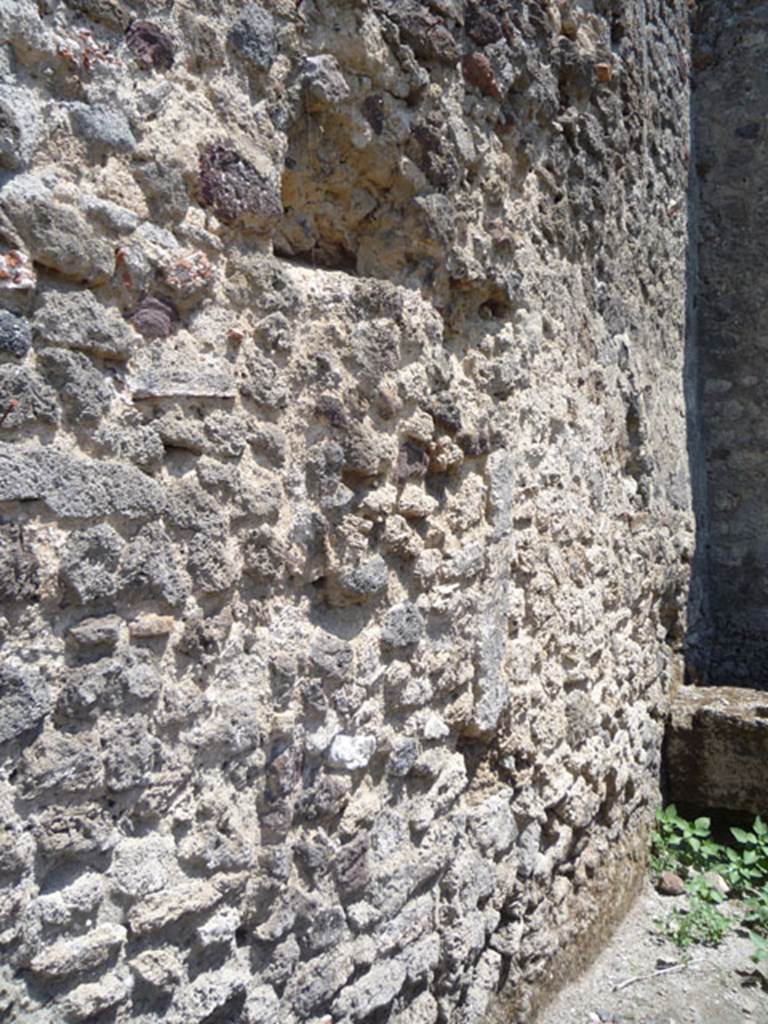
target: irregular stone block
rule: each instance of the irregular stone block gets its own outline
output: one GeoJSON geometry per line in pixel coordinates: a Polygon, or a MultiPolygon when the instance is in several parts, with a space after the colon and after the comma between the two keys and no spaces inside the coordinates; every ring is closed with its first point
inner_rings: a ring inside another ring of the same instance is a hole
{"type": "Polygon", "coordinates": [[[174,46],[170,37],[157,25],[149,20],[136,20],[132,21],[125,35],[125,41],[127,46],[141,66],[148,69],[152,68],[156,70],[170,70],[174,63],[174,46]]]}
{"type": "Polygon", "coordinates": [[[353,1020],[361,1020],[377,1010],[383,1009],[391,1004],[405,983],[407,975],[405,967],[398,960],[376,964],[356,982],[345,988],[333,1005],[334,1014],[342,1018],[348,1016],[353,1020]]]}
{"type": "Polygon", "coordinates": [[[386,591],[388,583],[388,571],[386,563],[380,555],[376,555],[355,565],[342,567],[337,576],[328,586],[328,599],[330,603],[339,605],[350,604],[361,604],[386,591]]]}
{"type": "Polygon", "coordinates": [[[117,580],[116,576],[119,559],[124,543],[118,534],[109,525],[101,524],[84,530],[77,530],[69,536],[65,545],[60,570],[61,579],[82,603],[113,595],[117,589],[117,580]]]}
{"type": "Polygon", "coordinates": [[[123,620],[116,614],[99,618],[86,619],[69,629],[67,636],[78,648],[105,648],[110,651],[114,649],[118,641],[123,624],[123,620]]]}
{"type": "Polygon", "coordinates": [[[149,894],[129,912],[128,919],[132,935],[139,937],[162,929],[177,922],[185,916],[209,910],[221,900],[221,894],[214,884],[201,881],[189,881],[159,892],[149,894]]]}
{"type": "Polygon", "coordinates": [[[154,296],[146,296],[136,308],[126,315],[126,320],[146,339],[165,338],[171,335],[178,325],[178,314],[176,308],[170,301],[154,296]]]}
{"type": "Polygon", "coordinates": [[[67,1019],[76,1021],[87,1020],[116,1006],[128,997],[132,987],[130,978],[120,975],[112,974],[96,982],[81,984],[66,996],[63,1002],[67,1019]]]}
{"type": "Polygon", "coordinates": [[[39,364],[43,370],[48,381],[62,397],[72,420],[77,423],[91,423],[99,420],[107,411],[115,391],[111,385],[93,366],[88,357],[78,352],[73,352],[58,348],[49,348],[41,351],[38,355],[39,364]]]}
{"type": "Polygon", "coordinates": [[[130,598],[141,600],[148,597],[157,598],[172,606],[177,606],[183,603],[189,591],[189,585],[178,563],[176,552],[162,523],[154,522],[144,527],[130,544],[123,559],[119,575],[119,590],[130,598]]]}
{"type": "Polygon", "coordinates": [[[112,242],[94,230],[82,214],[74,207],[54,198],[52,192],[41,178],[31,175],[23,175],[12,180],[0,195],[0,205],[17,230],[33,260],[69,278],[80,280],[93,285],[107,281],[114,271],[114,252],[112,242]]]}
{"type": "Polygon", "coordinates": [[[678,690],[672,702],[666,733],[666,760],[671,798],[676,802],[705,807],[721,808],[765,815],[768,789],[768,701],[762,692],[730,687],[684,687],[678,690]]]}
{"type": "Polygon", "coordinates": [[[0,600],[11,601],[20,600],[31,602],[37,599],[39,588],[39,576],[37,559],[22,542],[23,536],[21,527],[11,524],[0,526],[0,600]]]}
{"type": "Polygon", "coordinates": [[[342,104],[350,95],[350,90],[339,65],[335,58],[327,53],[306,58],[302,70],[302,81],[309,108],[319,110],[336,107],[342,104]]]}
{"type": "Polygon", "coordinates": [[[16,664],[5,659],[4,663],[0,664],[0,743],[4,743],[39,725],[50,710],[52,705],[51,696],[47,681],[40,671],[31,666],[16,664]]]}
{"type": "Polygon", "coordinates": [[[149,894],[165,889],[175,865],[175,850],[172,838],[152,835],[142,838],[124,838],[115,848],[110,869],[110,876],[117,890],[124,896],[134,899],[142,899],[149,894]]]}
{"type": "Polygon", "coordinates": [[[85,806],[50,806],[31,817],[32,832],[40,852],[48,856],[55,857],[102,853],[113,845],[115,834],[114,824],[108,810],[89,804],[85,806]]]}
{"type": "Polygon", "coordinates": [[[166,636],[172,631],[175,621],[171,615],[160,615],[153,613],[145,613],[132,620],[129,624],[129,632],[132,639],[145,639],[166,636]]]}
{"type": "Polygon", "coordinates": [[[340,890],[346,897],[362,892],[369,883],[370,875],[368,864],[368,857],[369,845],[367,836],[360,834],[342,847],[334,858],[333,871],[340,890]]]}
{"type": "Polygon", "coordinates": [[[223,223],[251,228],[262,234],[269,234],[277,226],[283,211],[279,188],[273,176],[257,169],[254,165],[235,150],[218,143],[205,148],[199,158],[200,193],[202,205],[210,208],[223,223]]]}
{"type": "Polygon", "coordinates": [[[73,130],[87,142],[104,149],[119,152],[130,152],[135,148],[136,142],[128,120],[122,112],[98,105],[91,106],[81,103],[73,103],[68,106],[73,130]]]}
{"type": "Polygon", "coordinates": [[[350,957],[343,950],[339,949],[312,959],[297,970],[288,984],[285,995],[289,1003],[296,1009],[303,1019],[307,1018],[313,1010],[318,1009],[329,1002],[353,973],[354,965],[350,957]]]}
{"type": "Polygon", "coordinates": [[[164,991],[175,990],[181,978],[183,970],[179,955],[174,949],[164,948],[146,950],[131,959],[130,964],[131,969],[141,980],[155,988],[164,991]]]}
{"type": "Polygon", "coordinates": [[[39,345],[56,345],[83,351],[103,358],[124,361],[130,356],[136,339],[132,331],[114,311],[103,305],[88,291],[67,292],[47,291],[32,321],[33,336],[39,345]]]}
{"type": "Polygon", "coordinates": [[[259,4],[249,3],[243,9],[231,28],[229,34],[230,45],[250,66],[259,71],[268,71],[277,53],[277,30],[273,16],[259,4]]]}
{"type": "Polygon", "coordinates": [[[382,627],[381,640],[383,645],[399,651],[417,645],[424,634],[425,628],[424,619],[415,605],[410,602],[404,602],[389,609],[385,615],[382,627]]]}
{"type": "Polygon", "coordinates": [[[100,748],[94,742],[94,734],[86,733],[68,734],[61,732],[44,732],[25,752],[22,759],[21,782],[21,791],[26,798],[34,798],[46,793],[83,793],[102,790],[104,774],[100,748]]]}
{"type": "Polygon", "coordinates": [[[349,771],[353,771],[367,767],[368,763],[375,752],[377,746],[375,736],[352,736],[337,734],[332,742],[327,755],[327,761],[333,767],[349,771]]]}
{"type": "Polygon", "coordinates": [[[0,369],[0,415],[2,419],[0,430],[11,430],[24,424],[42,423],[53,424],[58,420],[59,412],[55,391],[47,385],[40,375],[28,367],[12,365],[2,365],[0,369]]]}
{"type": "MultiPolygon", "coordinates": [[[[222,1013],[229,1004],[235,1002],[242,1003],[246,990],[246,977],[226,969],[200,974],[184,992],[180,1000],[182,1019],[193,1024],[200,1024],[222,1013]]],[[[232,1007],[233,1014],[237,1011],[232,1007]]]]}
{"type": "Polygon", "coordinates": [[[25,168],[29,163],[40,138],[41,132],[40,118],[35,93],[28,89],[0,83],[0,167],[15,171],[25,168]]]}
{"type": "Polygon", "coordinates": [[[105,733],[106,753],[104,762],[106,787],[115,792],[124,792],[129,789],[149,785],[150,777],[160,746],[160,741],[149,732],[143,722],[130,720],[121,724],[118,728],[105,733]]]}
{"type": "Polygon", "coordinates": [[[168,360],[164,363],[136,370],[129,379],[129,384],[134,400],[180,396],[185,397],[234,398],[237,393],[234,375],[226,362],[210,356],[196,356],[193,360],[187,359],[182,362],[168,360]]]}
{"type": "Polygon", "coordinates": [[[100,966],[108,960],[114,949],[125,941],[127,933],[125,928],[116,924],[104,924],[89,931],[81,937],[62,939],[35,956],[30,963],[30,970],[35,974],[50,978],[64,978],[91,970],[100,966]]]}
{"type": "Polygon", "coordinates": [[[0,310],[0,355],[5,355],[20,359],[26,355],[30,347],[32,335],[29,321],[24,317],[17,315],[6,310],[0,310]]]}
{"type": "Polygon", "coordinates": [[[55,513],[63,517],[90,518],[115,513],[135,518],[161,514],[165,506],[165,496],[161,487],[136,468],[120,464],[81,459],[52,450],[17,446],[12,450],[0,451],[0,501],[42,501],[55,513]]]}

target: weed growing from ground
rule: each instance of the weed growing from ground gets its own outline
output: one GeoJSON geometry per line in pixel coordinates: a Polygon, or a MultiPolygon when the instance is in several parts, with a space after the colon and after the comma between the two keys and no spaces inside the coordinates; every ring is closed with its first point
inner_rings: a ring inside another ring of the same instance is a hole
{"type": "Polygon", "coordinates": [[[657,812],[656,827],[652,837],[651,868],[657,876],[668,870],[683,878],[688,896],[687,910],[675,909],[661,924],[662,931],[683,951],[694,945],[718,945],[732,928],[739,926],[748,933],[754,948],[752,958],[755,963],[768,962],[768,826],[758,815],[750,830],[730,828],[734,843],[727,845],[715,842],[711,835],[711,820],[705,816],[691,821],[681,816],[673,804],[657,812]],[[742,902],[737,913],[732,905],[724,909],[727,896],[742,902]]]}

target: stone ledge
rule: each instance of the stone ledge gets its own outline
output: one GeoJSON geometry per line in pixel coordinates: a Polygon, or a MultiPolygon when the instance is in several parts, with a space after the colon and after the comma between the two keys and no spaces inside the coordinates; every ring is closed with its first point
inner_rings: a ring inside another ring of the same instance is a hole
{"type": "Polygon", "coordinates": [[[671,800],[681,803],[763,814],[768,806],[768,697],[759,691],[730,687],[683,687],[677,693],[672,703],[666,737],[666,758],[671,800]]]}

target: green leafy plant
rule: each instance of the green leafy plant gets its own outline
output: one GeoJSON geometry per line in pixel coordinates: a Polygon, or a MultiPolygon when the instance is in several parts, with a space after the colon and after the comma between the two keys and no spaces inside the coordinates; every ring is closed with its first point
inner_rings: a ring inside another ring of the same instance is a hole
{"type": "Polygon", "coordinates": [[[689,901],[688,910],[674,909],[664,922],[664,932],[680,949],[685,950],[694,945],[718,946],[735,924],[734,920],[726,913],[710,902],[694,895],[689,901]]]}
{"type": "Polygon", "coordinates": [[[711,820],[704,816],[691,821],[679,814],[674,804],[657,812],[656,827],[652,839],[651,866],[655,874],[670,870],[684,878],[688,901],[687,909],[675,909],[660,925],[662,930],[679,948],[686,950],[693,945],[718,945],[729,931],[739,923],[746,931],[755,948],[751,959],[764,971],[768,957],[768,825],[759,816],[755,818],[751,830],[733,827],[730,831],[734,841],[732,845],[719,844],[711,838],[711,820]],[[732,916],[721,905],[731,899],[743,901],[734,907],[739,917],[732,916]]]}
{"type": "Polygon", "coordinates": [[[652,837],[652,868],[657,874],[666,869],[687,875],[689,868],[705,870],[713,866],[723,856],[723,848],[710,838],[711,820],[707,817],[700,817],[691,822],[679,815],[675,804],[670,804],[667,808],[657,811],[656,828],[652,837]]]}

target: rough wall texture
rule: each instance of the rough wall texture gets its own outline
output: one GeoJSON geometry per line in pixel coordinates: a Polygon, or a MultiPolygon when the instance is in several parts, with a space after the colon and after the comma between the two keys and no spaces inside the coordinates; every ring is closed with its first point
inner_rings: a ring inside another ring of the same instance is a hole
{"type": "Polygon", "coordinates": [[[697,7],[693,56],[697,229],[692,239],[697,257],[693,282],[697,303],[694,321],[699,367],[699,397],[707,478],[700,495],[702,531],[708,543],[700,561],[702,582],[709,601],[694,630],[694,663],[704,682],[768,687],[768,537],[765,526],[768,497],[765,454],[768,437],[763,390],[768,312],[764,299],[768,278],[768,241],[761,227],[767,208],[764,183],[768,172],[768,139],[764,115],[768,94],[763,74],[768,26],[768,3],[751,0],[707,1],[697,7]]]}
{"type": "Polygon", "coordinates": [[[558,957],[623,900],[654,794],[665,693],[678,668],[691,535],[682,386],[687,155],[687,14],[683,0],[596,0],[579,4],[392,0],[264,3],[2,0],[0,262],[0,510],[1,972],[4,1019],[40,1024],[62,1021],[473,1024],[495,1010],[526,1020],[558,957]]]}

